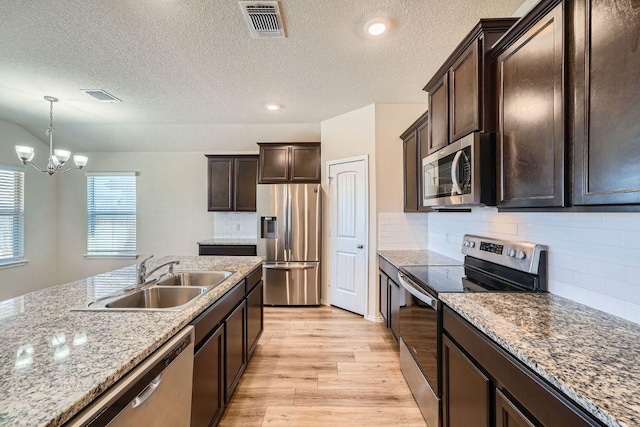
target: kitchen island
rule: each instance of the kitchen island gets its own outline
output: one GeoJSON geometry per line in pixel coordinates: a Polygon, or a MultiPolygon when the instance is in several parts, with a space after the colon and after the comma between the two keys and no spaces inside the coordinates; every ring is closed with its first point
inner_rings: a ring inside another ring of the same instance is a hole
{"type": "Polygon", "coordinates": [[[129,311],[125,312],[71,311],[101,297],[132,285],[136,279],[135,265],[85,279],[33,292],[1,303],[0,320],[0,339],[3,344],[0,354],[0,426],[59,426],[68,420],[224,295],[262,263],[262,257],[201,257],[189,256],[159,258],[148,262],[149,269],[173,259],[181,260],[175,271],[212,270],[226,270],[234,273],[181,311],[129,311]]]}

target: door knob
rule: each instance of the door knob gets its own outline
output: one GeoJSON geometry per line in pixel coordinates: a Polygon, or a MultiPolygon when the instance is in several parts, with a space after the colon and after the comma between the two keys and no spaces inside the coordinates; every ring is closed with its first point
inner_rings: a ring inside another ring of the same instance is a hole
{"type": "Polygon", "coordinates": [[[358,244],[357,247],[358,249],[362,249],[363,247],[363,245],[362,244],[358,244]]]}

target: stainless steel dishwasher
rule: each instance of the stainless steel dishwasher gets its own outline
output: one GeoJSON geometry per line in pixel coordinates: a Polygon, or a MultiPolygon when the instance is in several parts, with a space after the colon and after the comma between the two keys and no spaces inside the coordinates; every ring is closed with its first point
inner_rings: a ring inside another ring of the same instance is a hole
{"type": "Polygon", "coordinates": [[[151,426],[158,427],[190,427],[193,368],[194,336],[194,326],[187,326],[104,393],[69,422],[66,426],[80,427],[89,426],[94,427],[107,425],[111,427],[151,426]]]}

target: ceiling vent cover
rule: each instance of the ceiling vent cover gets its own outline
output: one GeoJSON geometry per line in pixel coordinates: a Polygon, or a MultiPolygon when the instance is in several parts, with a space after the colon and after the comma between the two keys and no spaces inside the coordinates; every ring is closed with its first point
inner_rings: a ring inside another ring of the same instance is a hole
{"type": "Polygon", "coordinates": [[[281,14],[280,13],[278,1],[239,1],[239,5],[246,20],[253,38],[284,38],[286,37],[281,14]]]}
{"type": "Polygon", "coordinates": [[[121,102],[123,101],[116,97],[101,89],[82,89],[80,90],[91,96],[99,101],[104,102],[121,102]]]}

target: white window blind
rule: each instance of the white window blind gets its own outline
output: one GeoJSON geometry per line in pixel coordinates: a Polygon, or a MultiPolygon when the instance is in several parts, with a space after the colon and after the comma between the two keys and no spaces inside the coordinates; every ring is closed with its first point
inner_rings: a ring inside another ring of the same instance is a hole
{"type": "Polygon", "coordinates": [[[0,266],[23,261],[24,256],[24,171],[19,169],[0,165],[0,266]]]}
{"type": "Polygon", "coordinates": [[[135,256],[136,246],[136,173],[103,173],[87,174],[88,232],[87,251],[89,256],[135,256]]]}

